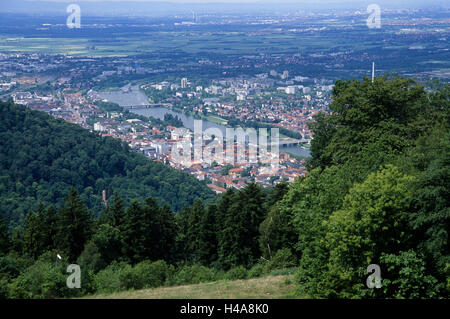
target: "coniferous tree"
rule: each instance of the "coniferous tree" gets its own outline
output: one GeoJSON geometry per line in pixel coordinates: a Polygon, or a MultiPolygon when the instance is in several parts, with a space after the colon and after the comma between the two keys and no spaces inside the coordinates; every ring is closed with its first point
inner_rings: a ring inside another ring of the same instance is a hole
{"type": "Polygon", "coordinates": [[[154,198],[150,197],[146,199],[144,206],[135,201],[134,201],[128,209],[125,215],[123,229],[124,250],[127,256],[132,263],[137,263],[146,259],[151,259],[160,252],[158,241],[161,239],[157,237],[161,235],[157,221],[160,207],[154,198]]]}
{"type": "Polygon", "coordinates": [[[113,200],[113,204],[110,206],[108,211],[109,215],[109,222],[112,226],[120,229],[124,221],[125,213],[124,207],[125,205],[124,201],[120,198],[116,191],[115,193],[114,191],[113,200]]]}
{"type": "Polygon", "coordinates": [[[199,232],[201,230],[200,224],[202,219],[205,214],[205,211],[203,203],[200,199],[196,199],[192,207],[191,207],[187,222],[188,223],[186,240],[187,242],[187,250],[190,256],[191,261],[195,263],[200,261],[199,253],[200,245],[201,247],[199,232]]]}
{"type": "Polygon", "coordinates": [[[139,261],[142,257],[143,253],[142,241],[143,233],[142,235],[141,212],[141,206],[137,201],[133,201],[126,211],[123,227],[123,245],[125,255],[129,261],[135,263],[139,261]]]}
{"type": "Polygon", "coordinates": [[[0,215],[0,255],[4,255],[5,254],[9,251],[10,245],[10,241],[9,239],[7,225],[5,219],[0,215]]]}
{"type": "Polygon", "coordinates": [[[177,232],[175,240],[175,251],[176,259],[179,260],[188,261],[190,258],[187,248],[187,240],[188,218],[190,214],[190,207],[184,207],[179,213],[175,215],[175,220],[177,228],[177,232]]]}
{"type": "MultiPolygon", "coordinates": [[[[245,188],[234,195],[230,205],[226,212],[224,217],[223,228],[220,233],[219,246],[219,263],[225,268],[229,268],[240,265],[249,266],[256,262],[260,255],[258,241],[259,233],[258,229],[260,224],[265,217],[264,198],[260,187],[252,183],[245,188]]],[[[221,214],[225,214],[222,210],[221,214]]]]}
{"type": "Polygon", "coordinates": [[[23,252],[35,259],[46,251],[52,250],[54,248],[54,244],[57,228],[56,219],[56,215],[53,207],[51,206],[46,210],[41,202],[38,211],[39,212],[29,212],[25,221],[25,231],[23,235],[23,252]]]}
{"type": "Polygon", "coordinates": [[[162,259],[163,260],[170,261],[174,260],[173,255],[175,251],[175,240],[177,232],[177,227],[174,214],[173,214],[168,205],[163,205],[158,212],[156,223],[158,226],[157,232],[154,235],[154,241],[159,244],[153,246],[153,259],[156,260],[162,259]]]}
{"type": "Polygon", "coordinates": [[[58,224],[56,238],[56,246],[69,256],[69,261],[75,261],[76,259],[82,252],[86,243],[90,237],[92,224],[91,213],[85,206],[81,200],[76,190],[73,187],[69,192],[69,194],[65,201],[65,205],[58,212],[58,224]]]}
{"type": "Polygon", "coordinates": [[[219,198],[221,199],[218,201],[217,214],[216,213],[217,220],[217,224],[223,226],[224,221],[228,211],[232,204],[234,200],[234,196],[235,192],[234,189],[230,188],[219,198]]]}
{"type": "Polygon", "coordinates": [[[40,232],[39,217],[33,211],[29,212],[25,221],[25,232],[23,238],[23,247],[24,253],[30,256],[35,259],[42,253],[41,240],[42,235],[40,232]]]}
{"type": "Polygon", "coordinates": [[[43,236],[42,239],[45,250],[51,250],[55,248],[55,244],[57,233],[57,225],[58,219],[57,212],[53,206],[49,206],[48,208],[43,210],[39,213],[39,217],[41,220],[41,224],[43,236]]]}
{"type": "Polygon", "coordinates": [[[217,229],[219,225],[217,223],[217,207],[215,204],[211,204],[206,210],[200,221],[198,234],[199,238],[198,255],[199,260],[202,264],[206,265],[210,265],[217,260],[218,256],[217,255],[218,248],[217,237],[217,229]]]}
{"type": "Polygon", "coordinates": [[[150,197],[145,200],[145,205],[142,206],[142,211],[140,234],[141,242],[140,244],[141,248],[141,252],[140,261],[147,259],[154,259],[157,254],[158,256],[159,245],[161,233],[160,230],[160,223],[158,223],[158,215],[160,209],[157,202],[154,198],[150,197]]]}

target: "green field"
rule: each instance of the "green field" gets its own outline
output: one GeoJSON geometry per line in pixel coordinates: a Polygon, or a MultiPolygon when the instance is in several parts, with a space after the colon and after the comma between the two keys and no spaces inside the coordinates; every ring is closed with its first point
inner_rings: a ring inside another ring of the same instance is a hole
{"type": "Polygon", "coordinates": [[[107,299],[288,299],[296,298],[295,291],[295,286],[293,283],[293,275],[285,276],[270,276],[253,279],[229,281],[221,281],[209,283],[170,287],[165,287],[132,291],[128,291],[110,294],[100,294],[86,297],[86,298],[107,299]]]}
{"type": "Polygon", "coordinates": [[[206,120],[214,123],[223,125],[227,125],[228,121],[219,117],[215,116],[206,116],[205,118],[206,120]]]}
{"type": "MultiPolygon", "coordinates": [[[[106,39],[90,38],[76,38],[24,37],[23,35],[11,36],[0,35],[0,51],[9,52],[35,52],[51,54],[65,54],[77,56],[95,56],[99,57],[114,56],[132,56],[137,54],[146,53],[183,51],[188,54],[198,54],[206,52],[214,52],[214,54],[237,55],[254,54],[263,52],[276,53],[319,52],[323,50],[327,50],[331,47],[354,48],[354,44],[351,39],[337,38],[332,35],[314,35],[293,33],[287,34],[271,33],[265,34],[254,34],[243,32],[216,32],[200,31],[187,33],[178,31],[164,32],[156,32],[149,36],[145,34],[131,34],[127,37],[127,29],[106,39]]],[[[359,48],[373,49],[379,45],[368,41],[364,43],[358,43],[359,48]]]]}

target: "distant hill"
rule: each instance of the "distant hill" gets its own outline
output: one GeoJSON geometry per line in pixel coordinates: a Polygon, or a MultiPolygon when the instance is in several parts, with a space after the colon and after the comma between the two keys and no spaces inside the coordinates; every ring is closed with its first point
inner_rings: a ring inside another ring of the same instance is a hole
{"type": "Polygon", "coordinates": [[[208,199],[214,196],[207,186],[188,174],[149,160],[142,155],[130,150],[127,144],[110,137],[102,137],[73,124],[53,118],[44,112],[35,111],[9,103],[0,103],[0,213],[14,224],[17,224],[30,209],[36,209],[39,203],[48,204],[61,203],[72,185],[77,189],[88,206],[97,214],[103,209],[102,198],[102,190],[106,189],[108,198],[116,191],[126,201],[134,199],[142,200],[150,196],[154,197],[161,203],[168,203],[174,211],[193,203],[196,198],[208,199]]]}

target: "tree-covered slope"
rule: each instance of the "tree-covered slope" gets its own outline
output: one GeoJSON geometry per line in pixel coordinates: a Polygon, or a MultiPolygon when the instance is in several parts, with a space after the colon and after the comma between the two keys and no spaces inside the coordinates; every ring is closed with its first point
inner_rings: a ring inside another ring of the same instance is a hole
{"type": "Polygon", "coordinates": [[[292,183],[286,196],[271,209],[262,229],[270,235],[266,241],[273,250],[285,247],[295,247],[300,260],[297,281],[302,295],[319,298],[448,298],[450,290],[450,126],[450,85],[437,82],[426,86],[405,77],[377,77],[373,82],[369,79],[336,82],[333,92],[333,101],[330,106],[331,114],[320,114],[312,125],[313,136],[308,175],[292,183]],[[367,282],[369,265],[378,265],[381,273],[378,289],[369,289],[367,282]],[[291,232],[297,236],[288,237],[291,232]]]}
{"type": "Polygon", "coordinates": [[[115,190],[125,200],[137,199],[142,200],[150,195],[162,203],[168,203],[174,211],[192,204],[196,198],[208,198],[213,196],[209,189],[203,184],[189,175],[150,161],[143,156],[130,150],[127,144],[109,137],[101,137],[75,125],[55,119],[43,112],[35,111],[9,103],[0,103],[0,211],[9,221],[18,222],[29,209],[36,209],[39,202],[46,204],[61,203],[72,185],[77,189],[88,206],[97,212],[101,211],[101,198],[102,190],[106,189],[109,197],[115,190]]]}

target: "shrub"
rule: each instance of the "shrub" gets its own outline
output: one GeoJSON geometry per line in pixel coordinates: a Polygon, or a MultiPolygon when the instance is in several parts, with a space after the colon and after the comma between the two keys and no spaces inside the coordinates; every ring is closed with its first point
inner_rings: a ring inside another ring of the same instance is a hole
{"type": "Polygon", "coordinates": [[[264,264],[255,264],[248,272],[248,278],[256,278],[261,277],[265,272],[266,274],[266,268],[264,264]]]}
{"type": "Polygon", "coordinates": [[[209,282],[217,280],[217,275],[215,271],[211,269],[201,265],[195,264],[197,265],[187,266],[181,267],[174,275],[169,282],[169,284],[173,285],[196,284],[205,282],[209,282]]]}
{"type": "Polygon", "coordinates": [[[120,263],[114,262],[104,269],[100,271],[95,275],[93,280],[95,289],[97,293],[108,293],[117,292],[125,289],[125,287],[129,286],[131,280],[130,275],[126,273],[131,271],[131,266],[125,263],[120,263]]]}
{"type": "Polygon", "coordinates": [[[297,260],[295,256],[294,256],[289,248],[284,248],[279,250],[278,250],[274,256],[269,262],[267,266],[267,270],[270,271],[278,269],[282,269],[296,267],[297,265],[297,260]]]}
{"type": "Polygon", "coordinates": [[[242,266],[238,266],[231,269],[225,274],[225,279],[230,280],[246,279],[248,275],[248,272],[246,268],[242,266]]]}
{"type": "Polygon", "coordinates": [[[77,262],[83,270],[97,272],[107,266],[102,258],[98,248],[92,241],[91,241],[86,244],[84,249],[78,258],[77,262]]]}
{"type": "Polygon", "coordinates": [[[6,274],[9,279],[16,278],[24,271],[35,262],[30,258],[25,257],[21,256],[14,252],[10,252],[9,254],[0,257],[0,274],[6,274]]]}
{"type": "Polygon", "coordinates": [[[382,269],[386,269],[382,275],[382,289],[384,296],[392,296],[395,298],[435,298],[439,296],[444,285],[440,283],[432,276],[427,274],[424,261],[413,249],[405,252],[401,252],[397,255],[393,254],[382,254],[380,260],[382,269]]]}
{"type": "Polygon", "coordinates": [[[66,262],[55,263],[55,258],[56,254],[49,252],[42,255],[33,265],[29,267],[16,278],[12,280],[8,286],[9,296],[11,298],[34,298],[41,299],[69,297],[77,295],[80,293],[80,289],[69,289],[66,285],[67,274],[65,267],[68,263],[66,262]]]}
{"type": "Polygon", "coordinates": [[[4,276],[0,274],[0,300],[8,298],[8,279],[4,276]]]}
{"type": "Polygon", "coordinates": [[[160,260],[153,263],[149,261],[144,261],[135,265],[133,269],[133,273],[140,285],[139,287],[135,287],[136,289],[141,288],[151,288],[158,287],[164,285],[166,279],[172,275],[173,267],[169,267],[165,261],[160,260]]]}
{"type": "Polygon", "coordinates": [[[120,290],[127,290],[142,289],[143,287],[143,283],[134,271],[133,267],[130,265],[125,263],[121,263],[121,266],[119,272],[120,290]]]}
{"type": "Polygon", "coordinates": [[[109,293],[135,289],[153,288],[161,286],[173,276],[174,270],[173,266],[169,266],[166,262],[161,260],[156,262],[144,261],[137,264],[133,267],[125,262],[118,263],[114,262],[107,267],[96,274],[93,279],[95,289],[97,293],[109,293]]]}

